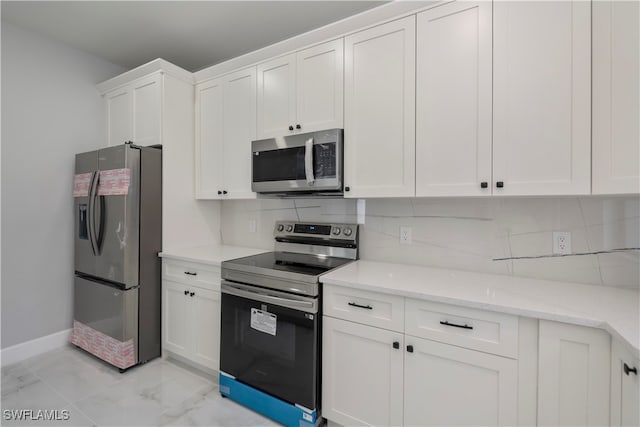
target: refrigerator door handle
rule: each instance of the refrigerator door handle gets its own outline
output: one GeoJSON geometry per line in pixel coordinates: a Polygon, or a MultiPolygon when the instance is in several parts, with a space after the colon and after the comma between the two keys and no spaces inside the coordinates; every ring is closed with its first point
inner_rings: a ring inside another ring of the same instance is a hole
{"type": "Polygon", "coordinates": [[[96,197],[99,178],[99,171],[93,171],[91,181],[89,192],[88,217],[88,224],[87,229],[90,242],[92,250],[94,256],[98,256],[98,250],[95,232],[95,201],[96,197]]]}

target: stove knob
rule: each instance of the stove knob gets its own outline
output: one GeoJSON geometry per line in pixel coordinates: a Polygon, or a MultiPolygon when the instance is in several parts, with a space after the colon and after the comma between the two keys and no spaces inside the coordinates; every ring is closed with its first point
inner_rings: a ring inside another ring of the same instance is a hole
{"type": "Polygon", "coordinates": [[[335,236],[336,236],[340,235],[341,231],[342,230],[338,227],[335,227],[332,232],[335,236]]]}
{"type": "Polygon", "coordinates": [[[280,232],[282,232],[284,230],[284,226],[283,224],[279,224],[277,227],[277,231],[280,232]]]}
{"type": "Polygon", "coordinates": [[[287,225],[286,227],[286,231],[288,232],[292,232],[293,230],[293,226],[291,225],[287,225]]]}
{"type": "Polygon", "coordinates": [[[343,232],[345,236],[350,237],[352,233],[352,229],[347,227],[348,228],[345,228],[343,232]]]}

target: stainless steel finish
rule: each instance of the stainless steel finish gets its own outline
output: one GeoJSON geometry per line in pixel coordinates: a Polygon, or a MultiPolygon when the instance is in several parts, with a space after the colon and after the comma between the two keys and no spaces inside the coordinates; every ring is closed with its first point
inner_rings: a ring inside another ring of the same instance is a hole
{"type": "Polygon", "coordinates": [[[92,279],[76,276],[74,287],[74,319],[119,341],[133,340],[136,360],[138,356],[138,288],[125,290],[110,286],[92,279]]]}
{"type": "Polygon", "coordinates": [[[145,362],[161,355],[161,300],[160,261],[157,255],[161,248],[162,224],[162,152],[159,148],[141,147],[130,144],[125,144],[76,155],[76,173],[94,173],[95,178],[90,197],[74,197],[77,216],[87,205],[87,238],[81,238],[80,221],[76,215],[75,260],[76,280],[90,281],[94,286],[84,288],[92,291],[76,293],[74,319],[84,323],[83,319],[91,319],[86,311],[98,295],[108,295],[107,290],[114,289],[129,296],[130,290],[135,290],[136,299],[126,299],[126,317],[136,317],[135,325],[127,323],[126,336],[135,336],[136,362],[145,362]],[[130,183],[127,195],[97,195],[99,170],[130,169],[130,183]]]}
{"type": "Polygon", "coordinates": [[[357,248],[346,248],[327,246],[323,246],[307,244],[280,242],[275,242],[275,252],[293,252],[324,256],[350,259],[355,260],[358,256],[358,252],[357,248]]]}
{"type": "Polygon", "coordinates": [[[223,263],[221,276],[223,280],[250,284],[267,288],[304,295],[313,296],[317,296],[319,292],[318,280],[316,276],[308,276],[276,270],[269,270],[266,275],[264,269],[246,266],[236,266],[231,263],[223,263]]]}
{"type": "Polygon", "coordinates": [[[323,131],[252,141],[252,157],[258,156],[261,151],[267,151],[304,146],[309,138],[313,138],[314,145],[336,142],[336,178],[325,178],[315,177],[314,183],[308,183],[306,179],[257,182],[252,181],[252,191],[259,193],[273,193],[278,196],[294,196],[296,192],[308,192],[319,195],[330,195],[335,197],[342,194],[343,180],[343,129],[332,129],[323,131]]]}
{"type": "MultiPolygon", "coordinates": [[[[274,238],[291,237],[301,237],[318,240],[338,240],[342,242],[349,241],[357,244],[357,233],[353,233],[347,236],[344,235],[340,236],[342,230],[350,229],[353,230],[357,230],[357,224],[327,223],[313,223],[310,225],[325,226],[331,226],[331,233],[328,235],[316,235],[304,233],[297,233],[293,232],[296,223],[288,221],[279,221],[275,223],[274,232],[274,238]]],[[[311,224],[307,223],[300,222],[296,224],[311,224]]]]}
{"type": "Polygon", "coordinates": [[[310,313],[318,313],[318,298],[309,298],[301,296],[292,295],[268,289],[254,287],[237,283],[232,283],[223,279],[221,287],[222,293],[229,294],[249,299],[290,308],[310,313]]]}

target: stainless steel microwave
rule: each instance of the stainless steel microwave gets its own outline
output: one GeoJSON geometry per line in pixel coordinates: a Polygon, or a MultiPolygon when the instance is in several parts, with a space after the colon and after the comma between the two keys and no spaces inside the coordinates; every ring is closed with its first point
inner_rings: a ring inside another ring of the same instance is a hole
{"type": "Polygon", "coordinates": [[[307,194],[314,195],[341,195],[343,191],[343,129],[331,129],[316,132],[252,141],[252,192],[286,196],[307,194]]]}

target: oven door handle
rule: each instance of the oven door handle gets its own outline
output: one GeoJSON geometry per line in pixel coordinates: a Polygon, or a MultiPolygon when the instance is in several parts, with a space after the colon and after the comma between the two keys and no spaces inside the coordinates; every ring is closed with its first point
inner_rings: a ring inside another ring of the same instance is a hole
{"type": "Polygon", "coordinates": [[[286,307],[310,313],[318,313],[317,300],[308,301],[277,296],[274,296],[253,287],[249,287],[239,284],[231,283],[227,281],[223,281],[221,287],[222,293],[233,295],[244,298],[286,307]]]}

